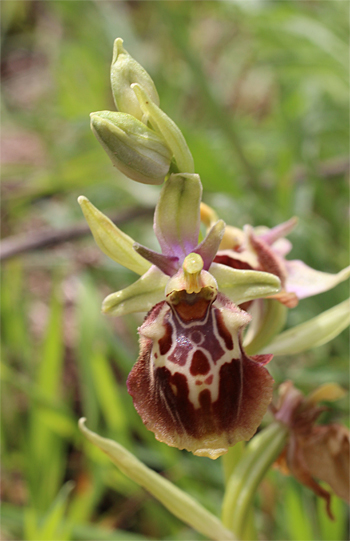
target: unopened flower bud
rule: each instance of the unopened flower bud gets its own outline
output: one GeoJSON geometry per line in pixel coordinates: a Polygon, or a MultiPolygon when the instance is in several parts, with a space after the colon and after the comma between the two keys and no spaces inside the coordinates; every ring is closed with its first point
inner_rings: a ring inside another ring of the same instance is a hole
{"type": "Polygon", "coordinates": [[[155,86],[150,76],[142,66],[130,56],[123,46],[123,39],[117,38],[114,43],[113,58],[111,68],[111,80],[112,90],[116,107],[118,111],[128,113],[140,120],[141,120],[144,114],[142,111],[137,98],[134,92],[131,88],[131,84],[136,83],[140,84],[146,91],[151,100],[157,105],[159,105],[159,97],[155,86]]]}
{"type": "Polygon", "coordinates": [[[157,105],[148,94],[144,86],[134,83],[132,87],[139,102],[142,110],[145,115],[149,120],[153,127],[159,132],[166,142],[171,150],[176,162],[179,172],[193,174],[194,172],[194,163],[192,155],[182,133],[174,121],[167,116],[157,105]]]}
{"type": "Polygon", "coordinates": [[[162,137],[146,127],[143,123],[127,113],[103,111],[91,114],[91,126],[94,133],[113,163],[123,174],[136,181],[147,184],[161,184],[169,170],[172,154],[162,137]]]}

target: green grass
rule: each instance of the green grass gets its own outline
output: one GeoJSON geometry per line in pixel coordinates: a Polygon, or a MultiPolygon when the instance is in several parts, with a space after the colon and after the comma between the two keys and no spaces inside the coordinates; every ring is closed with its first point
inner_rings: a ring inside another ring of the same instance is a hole
{"type": "MultiPolygon", "coordinates": [[[[113,108],[108,73],[114,37],[122,36],[127,50],[148,70],[156,84],[164,111],[182,128],[204,186],[204,198],[227,223],[241,227],[246,223],[273,226],[297,214],[301,221],[291,237],[294,246],[290,257],[303,259],[310,267],[337,273],[348,261],[348,203],[347,170],[342,165],[348,154],[348,2],[158,2],[60,1],[40,2],[3,0],[1,4],[3,77],[2,112],[3,147],[2,152],[2,237],[73,225],[83,220],[76,198],[83,193],[107,215],[135,206],[155,205],[160,188],[137,185],[114,169],[89,130],[89,112],[113,108]]],[[[117,321],[101,315],[100,306],[105,295],[129,285],[136,277],[102,255],[89,235],[82,239],[23,254],[4,262],[2,276],[2,433],[3,487],[2,534],[7,540],[82,540],[201,539],[110,464],[107,458],[83,439],[77,428],[78,417],[87,416],[89,428],[104,436],[117,440],[148,465],[158,470],[219,516],[224,484],[221,463],[195,457],[157,442],[138,417],[125,387],[126,378],[137,357],[137,328],[143,317],[129,316],[117,321]]],[[[323,504],[293,480],[273,471],[259,491],[255,511],[258,528],[267,539],[346,540],[346,509],[336,497],[332,505],[337,519],[333,524],[325,516],[323,504]]],[[[271,362],[271,372],[278,383],[290,378],[305,392],[329,380],[347,385],[348,336],[345,332],[333,342],[297,357],[279,358],[271,362]]],[[[288,315],[288,325],[300,323],[345,299],[348,287],[342,284],[332,291],[304,301],[288,315]]],[[[151,218],[141,218],[120,226],[134,239],[156,249],[151,218]]],[[[345,400],[334,405],[330,418],[340,420],[346,409],[345,400]]]]}

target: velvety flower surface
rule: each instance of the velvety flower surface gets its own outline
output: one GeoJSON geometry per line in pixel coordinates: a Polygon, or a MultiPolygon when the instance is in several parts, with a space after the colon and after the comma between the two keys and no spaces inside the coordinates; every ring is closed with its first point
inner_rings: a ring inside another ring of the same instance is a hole
{"type": "Polygon", "coordinates": [[[330,506],[331,494],[318,483],[316,479],[326,482],[339,497],[350,503],[350,488],[349,484],[350,474],[349,462],[350,454],[350,434],[348,429],[337,423],[333,423],[325,425],[316,425],[315,423],[320,413],[326,409],[317,405],[320,400],[333,400],[339,398],[345,394],[339,386],[332,384],[328,384],[318,389],[312,394],[306,397],[293,386],[292,382],[288,381],[281,385],[279,403],[274,411],[275,417],[289,427],[289,437],[287,445],[278,461],[278,465],[284,473],[291,474],[300,482],[315,492],[315,494],[325,499],[328,515],[333,518],[330,506]]]}
{"type": "Polygon", "coordinates": [[[249,315],[235,306],[228,298],[217,292],[216,282],[210,274],[200,269],[201,264],[198,257],[198,277],[185,277],[186,271],[181,270],[168,282],[166,300],[156,305],[148,315],[140,329],[140,356],[128,378],[128,390],[133,398],[135,406],[147,428],[153,431],[159,440],[201,456],[216,458],[224,453],[238,441],[250,439],[254,434],[271,400],[273,380],[263,365],[271,359],[272,355],[263,355],[251,359],[244,353],[241,343],[241,332],[250,319],[249,315]],[[197,287],[193,287],[193,282],[197,282],[197,287]]]}

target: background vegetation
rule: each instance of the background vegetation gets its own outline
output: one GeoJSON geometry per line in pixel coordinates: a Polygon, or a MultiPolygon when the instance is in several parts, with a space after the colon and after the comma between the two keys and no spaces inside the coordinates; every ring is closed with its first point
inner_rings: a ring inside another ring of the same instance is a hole
{"type": "MultiPolygon", "coordinates": [[[[155,247],[151,212],[161,188],[136,184],[115,171],[89,129],[89,112],[114,108],[109,83],[109,68],[114,38],[123,37],[126,49],[151,73],[160,94],[162,108],[178,123],[187,140],[204,186],[204,201],[212,205],[226,222],[240,227],[246,223],[272,226],[297,214],[301,221],[291,237],[294,247],[291,255],[323,271],[336,272],[347,264],[348,204],[347,186],[349,137],[348,110],[348,2],[306,1],[59,1],[2,0],[2,234],[7,255],[2,274],[2,329],[3,339],[2,398],[2,540],[86,540],[201,539],[123,475],[101,453],[84,440],[77,429],[77,419],[85,415],[90,429],[119,441],[146,463],[198,498],[208,508],[218,514],[224,485],[220,462],[197,458],[157,442],[142,424],[124,387],[126,378],[138,354],[136,329],[143,315],[112,319],[100,315],[102,297],[131,283],[136,276],[101,255],[90,234],[84,235],[77,197],[83,193],[106,214],[120,217],[121,228],[143,244],[155,247]]],[[[337,520],[332,524],[324,514],[324,504],[290,478],[272,470],[259,490],[256,513],[262,540],[347,540],[345,508],[340,500],[332,499],[337,520]]],[[[328,380],[347,385],[347,337],[345,332],[334,342],[297,357],[277,357],[270,366],[277,384],[290,377],[305,393],[328,380]]],[[[290,313],[289,324],[302,322],[346,298],[347,288],[343,284],[332,291],[304,301],[290,313]]],[[[345,400],[325,416],[341,420],[345,400]]]]}

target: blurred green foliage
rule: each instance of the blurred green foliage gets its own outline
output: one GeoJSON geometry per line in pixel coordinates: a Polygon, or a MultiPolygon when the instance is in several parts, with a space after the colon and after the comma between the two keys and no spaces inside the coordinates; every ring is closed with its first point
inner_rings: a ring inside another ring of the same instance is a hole
{"type": "MultiPolygon", "coordinates": [[[[76,198],[83,193],[106,214],[136,206],[155,205],[160,188],[135,184],[114,169],[89,130],[89,112],[114,108],[109,83],[109,68],[114,38],[123,37],[126,49],[148,70],[156,84],[164,111],[182,128],[204,186],[204,201],[212,205],[226,222],[240,227],[246,223],[272,226],[295,215],[300,217],[299,227],[291,237],[294,247],[291,255],[322,271],[336,272],[347,264],[349,105],[348,72],[348,2],[298,1],[89,1],[1,1],[2,28],[2,237],[32,233],[50,228],[59,230],[82,220],[76,198]]],[[[133,315],[117,321],[100,316],[100,305],[104,295],[132,283],[134,275],[102,256],[89,237],[20,255],[4,263],[2,277],[2,333],[3,337],[2,400],[2,530],[4,539],[65,540],[201,539],[113,467],[103,455],[82,439],[77,429],[77,418],[86,416],[90,428],[122,443],[148,465],[161,472],[218,514],[224,486],[220,463],[194,457],[160,443],[143,426],[126,391],[125,380],[138,353],[136,330],[143,318],[133,315]]],[[[295,482],[274,471],[267,476],[258,494],[256,514],[262,537],[269,539],[346,540],[345,507],[333,497],[334,524],[326,518],[323,504],[295,482]]],[[[297,357],[275,358],[270,367],[277,384],[290,377],[304,392],[330,380],[346,385],[347,337],[346,332],[332,343],[297,357]]],[[[302,322],[344,299],[348,291],[344,284],[332,291],[302,302],[289,315],[289,325],[302,322]]],[[[150,217],[125,222],[122,229],[142,243],[156,248],[150,217]]],[[[346,406],[343,400],[327,417],[339,420],[346,406]]]]}

